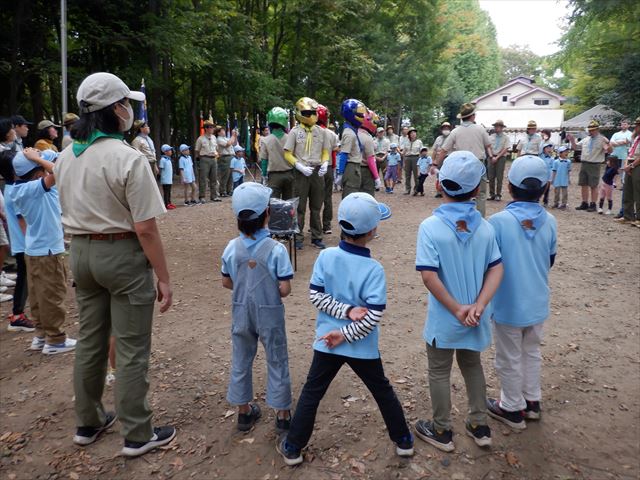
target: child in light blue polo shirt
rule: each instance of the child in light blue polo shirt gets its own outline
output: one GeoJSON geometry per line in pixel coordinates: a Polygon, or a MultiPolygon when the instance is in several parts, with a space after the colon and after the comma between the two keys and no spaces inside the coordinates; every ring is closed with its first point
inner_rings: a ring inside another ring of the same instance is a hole
{"type": "Polygon", "coordinates": [[[416,196],[418,193],[422,196],[424,196],[424,183],[428,175],[429,169],[432,163],[432,158],[428,154],[428,147],[423,147],[420,152],[420,155],[417,161],[417,164],[419,176],[418,181],[418,185],[415,190],[413,195],[416,196]]]}
{"type": "Polygon", "coordinates": [[[164,143],[161,148],[162,154],[159,162],[160,176],[160,182],[162,186],[165,206],[168,210],[172,210],[177,207],[171,203],[171,194],[173,179],[173,166],[171,157],[173,153],[172,147],[164,143]]]}
{"type": "Polygon", "coordinates": [[[553,143],[547,143],[543,145],[542,151],[539,156],[545,163],[547,169],[548,175],[547,186],[544,193],[543,200],[544,206],[548,206],[548,202],[549,192],[551,184],[552,170],[553,164],[555,159],[552,154],[553,152],[553,143]]]}
{"type": "Polygon", "coordinates": [[[232,360],[227,400],[238,407],[238,419],[237,428],[241,431],[249,431],[261,416],[259,405],[250,403],[253,398],[252,377],[252,366],[256,354],[258,339],[263,343],[267,359],[267,404],[276,411],[276,429],[281,432],[289,428],[292,398],[285,325],[284,308],[281,298],[288,296],[291,290],[290,280],[293,276],[293,270],[286,248],[280,243],[270,238],[267,228],[269,217],[269,200],[273,190],[258,183],[250,182],[239,186],[233,191],[232,206],[238,222],[239,236],[228,243],[222,256],[222,286],[232,290],[232,360]]]}
{"type": "Polygon", "coordinates": [[[398,145],[395,143],[390,143],[390,151],[387,156],[387,166],[384,177],[385,182],[386,186],[386,193],[392,194],[396,183],[398,180],[398,169],[401,158],[400,154],[398,150],[398,145]]]}
{"type": "Polygon", "coordinates": [[[68,337],[62,329],[66,315],[66,269],[63,256],[65,251],[61,218],[61,210],[54,176],[46,173],[51,173],[57,153],[47,151],[40,153],[33,149],[26,149],[22,152],[18,152],[13,159],[13,167],[18,178],[10,192],[15,214],[26,222],[25,247],[25,258],[32,320],[35,325],[35,334],[29,350],[40,351],[47,356],[75,350],[76,340],[68,337]]]}
{"type": "Polygon", "coordinates": [[[472,199],[477,193],[486,168],[470,151],[456,151],[449,155],[440,168],[436,189],[444,194],[444,203],[420,225],[417,240],[416,266],[429,293],[427,318],[423,334],[427,350],[429,383],[433,413],[433,421],[418,420],[415,427],[418,437],[444,451],[454,450],[450,413],[451,407],[450,376],[454,353],[465,381],[469,406],[465,430],[478,446],[491,446],[491,433],[487,423],[486,400],[486,385],[480,355],[491,343],[490,302],[502,278],[501,257],[491,225],[483,219],[472,199]]]}
{"type": "Polygon", "coordinates": [[[567,206],[569,179],[570,181],[571,161],[568,157],[571,148],[562,145],[558,150],[559,158],[554,160],[552,168],[552,176],[551,180],[554,188],[554,208],[566,209],[567,206]]]}
{"type": "Polygon", "coordinates": [[[386,306],[386,280],[383,266],[371,257],[369,249],[364,246],[374,239],[379,221],[391,215],[387,205],[379,204],[370,194],[359,192],[345,196],[339,207],[338,218],[342,231],[343,238],[338,247],[329,248],[321,252],[316,261],[311,278],[310,299],[319,312],[317,318],[313,360],[304,386],[300,395],[288,435],[277,442],[277,450],[282,456],[286,464],[292,466],[302,462],[301,450],[306,446],[312,434],[318,406],[334,378],[345,363],[361,378],[374,397],[383,416],[390,438],[396,445],[396,453],[401,456],[413,456],[413,439],[406,422],[402,407],[391,385],[385,376],[378,345],[379,324],[386,306]]]}
{"type": "Polygon", "coordinates": [[[234,156],[231,161],[230,167],[232,174],[233,188],[235,188],[243,183],[246,168],[246,164],[244,156],[245,155],[245,151],[243,147],[236,145],[234,148],[234,156]]]}
{"type": "Polygon", "coordinates": [[[181,182],[184,187],[184,194],[185,206],[197,205],[196,196],[196,190],[197,186],[196,184],[193,163],[192,159],[190,155],[190,150],[189,146],[185,144],[181,144],[179,148],[180,154],[178,163],[178,167],[181,178],[181,182]]]}
{"type": "Polygon", "coordinates": [[[502,254],[504,269],[504,278],[494,298],[493,305],[494,334],[496,351],[495,364],[501,383],[500,400],[488,399],[488,414],[517,430],[526,428],[525,419],[536,420],[540,418],[541,389],[540,384],[541,357],[540,347],[543,324],[549,314],[550,291],[548,281],[548,273],[555,260],[557,244],[557,228],[555,218],[538,203],[545,189],[548,177],[547,166],[539,157],[526,155],[517,159],[512,165],[508,175],[510,192],[514,200],[503,211],[492,216],[488,221],[493,225],[502,254]]]}

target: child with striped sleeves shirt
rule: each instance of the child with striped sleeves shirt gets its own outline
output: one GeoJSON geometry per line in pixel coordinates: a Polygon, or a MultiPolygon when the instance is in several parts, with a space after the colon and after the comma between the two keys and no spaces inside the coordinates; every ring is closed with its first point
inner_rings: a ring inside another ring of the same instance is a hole
{"type": "Polygon", "coordinates": [[[371,195],[361,192],[349,194],[341,203],[337,214],[343,237],[338,247],[327,249],[321,252],[314,266],[310,288],[310,299],[319,312],[317,318],[313,360],[293,417],[288,435],[277,442],[277,449],[287,465],[293,466],[302,462],[301,450],[306,446],[312,434],[317,410],[320,402],[334,378],[345,363],[361,378],[377,402],[388,430],[389,436],[396,445],[396,453],[401,456],[413,456],[413,438],[408,428],[402,407],[393,389],[385,375],[378,347],[379,323],[386,305],[386,282],[384,270],[380,263],[373,259],[365,245],[375,237],[379,221],[390,216],[389,208],[377,202],[371,195]]]}

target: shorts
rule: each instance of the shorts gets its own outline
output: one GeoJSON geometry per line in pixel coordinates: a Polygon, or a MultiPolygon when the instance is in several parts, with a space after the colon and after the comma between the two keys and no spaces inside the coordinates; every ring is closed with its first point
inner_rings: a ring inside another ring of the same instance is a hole
{"type": "Polygon", "coordinates": [[[613,185],[609,185],[603,182],[601,182],[599,188],[599,198],[611,200],[612,199],[613,191],[613,185]]]}
{"type": "Polygon", "coordinates": [[[9,245],[9,242],[7,234],[4,226],[0,220],[0,246],[4,246],[9,245]]]}
{"type": "Polygon", "coordinates": [[[581,186],[596,187],[599,185],[601,174],[601,164],[595,163],[581,162],[581,166],[579,174],[578,185],[581,186]]]}
{"type": "Polygon", "coordinates": [[[388,165],[385,173],[384,180],[390,180],[397,181],[397,175],[398,165],[390,165],[389,167],[388,165]]]}

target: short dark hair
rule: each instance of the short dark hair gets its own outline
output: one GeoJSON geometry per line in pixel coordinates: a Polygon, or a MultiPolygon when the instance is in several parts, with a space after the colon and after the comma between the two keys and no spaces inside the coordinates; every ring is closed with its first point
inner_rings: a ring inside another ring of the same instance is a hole
{"type": "Polygon", "coordinates": [[[244,210],[239,213],[237,220],[237,226],[239,231],[244,234],[248,236],[253,236],[256,232],[264,227],[264,223],[267,215],[269,211],[269,207],[256,218],[251,219],[250,217],[254,215],[254,212],[249,210],[244,210]]]}
{"type": "Polygon", "coordinates": [[[71,137],[75,140],[86,141],[95,130],[99,130],[104,133],[109,134],[120,133],[120,123],[119,119],[111,105],[102,109],[92,112],[81,113],[79,119],[73,125],[70,130],[71,137]]]}
{"type": "MultiPolygon", "coordinates": [[[[271,130],[280,129],[284,130],[286,128],[281,125],[277,123],[269,123],[268,126],[269,129],[271,130]]],[[[262,127],[261,131],[262,130],[263,130],[267,127],[262,127]]]]}
{"type": "Polygon", "coordinates": [[[516,201],[533,202],[538,202],[540,198],[544,193],[547,186],[546,183],[540,182],[540,180],[535,178],[525,178],[522,182],[527,188],[518,187],[510,182],[512,196],[516,201]]]}
{"type": "Polygon", "coordinates": [[[20,177],[21,179],[29,181],[34,179],[36,173],[43,172],[44,168],[40,166],[36,166],[31,170],[20,177]]]}
{"type": "MultiPolygon", "coordinates": [[[[368,232],[367,233],[359,234],[351,234],[346,232],[341,227],[341,240],[345,240],[347,239],[354,240],[358,240],[365,237],[366,236],[368,232]]],[[[352,229],[354,228],[352,224],[344,220],[340,220],[342,221],[339,221],[340,226],[351,230],[352,229]]]]}
{"type": "Polygon", "coordinates": [[[478,187],[480,183],[469,192],[461,194],[455,195],[451,194],[444,190],[444,188],[453,191],[459,190],[461,188],[458,183],[448,179],[445,179],[440,182],[443,187],[443,194],[450,198],[454,199],[457,202],[463,202],[471,200],[475,196],[475,192],[478,187]]]}
{"type": "Polygon", "coordinates": [[[0,152],[0,174],[7,182],[11,183],[15,182],[16,175],[13,166],[12,161],[16,153],[17,152],[13,149],[0,152]]]}
{"type": "Polygon", "coordinates": [[[0,118],[0,141],[3,142],[5,141],[7,136],[9,132],[14,126],[11,118],[7,117],[4,117],[0,118]]]}

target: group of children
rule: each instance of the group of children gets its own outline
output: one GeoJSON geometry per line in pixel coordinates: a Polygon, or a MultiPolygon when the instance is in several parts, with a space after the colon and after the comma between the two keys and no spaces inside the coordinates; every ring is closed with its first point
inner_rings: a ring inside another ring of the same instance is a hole
{"type": "MultiPolygon", "coordinates": [[[[385,192],[393,195],[395,186],[398,182],[398,180],[402,173],[402,160],[397,143],[391,143],[389,147],[390,149],[386,161],[386,167],[384,171],[385,192]]],[[[432,164],[432,159],[428,154],[428,147],[422,147],[417,161],[418,175],[418,179],[416,187],[414,191],[413,196],[419,195],[424,196],[424,183],[429,174],[429,170],[432,164]]]]}
{"type": "MultiPolygon", "coordinates": [[[[184,188],[184,206],[192,206],[200,203],[196,200],[197,186],[194,169],[194,164],[190,152],[190,147],[185,144],[181,144],[179,148],[178,167],[181,183],[184,188]]],[[[167,144],[163,144],[161,147],[162,154],[159,163],[159,178],[163,191],[163,195],[165,206],[169,211],[177,208],[171,201],[171,195],[173,183],[173,162],[174,148],[167,144]]],[[[244,156],[245,152],[244,148],[236,145],[234,148],[234,156],[230,164],[233,186],[234,189],[243,182],[247,167],[244,156]]]]}
{"type": "MultiPolygon", "coordinates": [[[[470,151],[460,151],[450,154],[441,167],[435,188],[444,195],[444,203],[418,227],[416,266],[429,293],[427,317],[423,334],[427,350],[429,384],[433,418],[415,423],[416,436],[446,452],[454,449],[451,419],[450,374],[455,354],[467,388],[469,410],[465,430],[478,446],[491,446],[491,431],[486,420],[489,415],[515,429],[526,429],[525,420],[540,419],[541,328],[549,313],[548,273],[556,256],[556,220],[538,203],[546,190],[549,177],[547,164],[539,157],[527,155],[516,160],[509,171],[509,189],[514,201],[487,221],[483,219],[472,200],[477,194],[486,168],[470,151]],[[496,347],[496,369],[501,381],[500,399],[486,397],[486,385],[480,354],[491,345],[492,329],[496,347]]],[[[366,193],[353,193],[345,197],[337,210],[342,240],[338,246],[321,251],[314,265],[309,290],[310,300],[318,311],[312,362],[293,415],[289,414],[292,402],[282,298],[289,294],[293,271],[284,247],[268,237],[270,188],[249,182],[234,191],[232,202],[238,221],[239,237],[229,242],[222,256],[223,286],[233,290],[232,365],[227,401],[238,407],[238,430],[248,431],[262,415],[258,405],[251,403],[253,396],[251,371],[258,340],[264,344],[268,364],[267,404],[277,411],[276,428],[281,434],[276,447],[288,466],[303,462],[301,452],[311,437],[319,403],[342,366],[346,364],[362,379],[377,403],[398,456],[413,456],[413,437],[394,389],[385,376],[378,345],[379,327],[387,303],[386,280],[383,266],[371,257],[367,244],[377,237],[378,222],[391,216],[389,208],[366,193]]]]}

